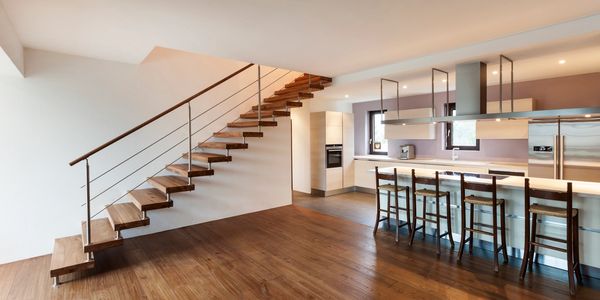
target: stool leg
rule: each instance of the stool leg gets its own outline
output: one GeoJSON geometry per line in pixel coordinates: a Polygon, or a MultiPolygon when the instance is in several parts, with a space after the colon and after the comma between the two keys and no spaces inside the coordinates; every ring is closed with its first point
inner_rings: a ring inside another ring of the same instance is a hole
{"type": "Polygon", "coordinates": [[[461,207],[461,240],[460,240],[458,256],[458,261],[460,261],[462,257],[463,252],[465,243],[466,227],[466,209],[464,199],[461,199],[461,203],[460,201],[461,207]]]}
{"type": "Polygon", "coordinates": [[[579,229],[578,214],[573,217],[573,246],[575,269],[575,273],[579,284],[582,284],[581,265],[580,266],[579,251],[579,229]]]}
{"type": "Polygon", "coordinates": [[[378,228],[380,220],[380,209],[381,211],[380,204],[380,194],[378,189],[376,192],[377,211],[376,216],[376,220],[373,232],[373,235],[376,235],[378,228]]]}
{"type": "Polygon", "coordinates": [[[389,190],[387,193],[387,226],[387,230],[389,231],[391,226],[390,225],[390,216],[391,198],[391,194],[389,190]]]}
{"type": "Polygon", "coordinates": [[[493,206],[495,207],[492,207],[492,229],[493,245],[494,265],[494,271],[497,272],[499,271],[498,254],[498,241],[497,214],[497,207],[493,206]]]}
{"type": "Polygon", "coordinates": [[[503,260],[504,264],[508,264],[508,258],[506,240],[506,235],[505,206],[505,202],[502,202],[500,206],[501,214],[500,212],[501,221],[500,219],[501,225],[501,240],[502,244],[503,260]]]}
{"type": "Polygon", "coordinates": [[[435,196],[436,210],[436,239],[437,249],[436,251],[437,255],[441,255],[441,235],[440,216],[440,200],[439,196],[435,196]]]}
{"type": "MultiPolygon", "coordinates": [[[[426,209],[427,197],[425,196],[423,196],[423,212],[422,214],[424,219],[428,218],[427,217],[426,214],[426,209]]],[[[424,220],[423,219],[422,228],[422,239],[425,240],[426,236],[426,223],[428,223],[424,220]]]]}
{"type": "Polygon", "coordinates": [[[472,255],[473,251],[473,242],[474,244],[473,237],[473,233],[472,229],[474,229],[474,204],[472,203],[470,203],[470,220],[469,229],[470,227],[471,231],[469,231],[469,240],[470,238],[469,245],[469,254],[472,255]]]}
{"type": "Polygon", "coordinates": [[[454,242],[452,233],[452,229],[451,222],[452,224],[451,211],[450,200],[450,196],[449,192],[446,196],[446,212],[447,230],[449,239],[451,247],[451,249],[454,249],[454,242]]]}
{"type": "Polygon", "coordinates": [[[575,274],[574,269],[573,246],[573,220],[567,220],[567,261],[568,265],[567,267],[569,283],[569,289],[571,295],[575,295],[576,289],[574,278],[575,274]]]}
{"type": "Polygon", "coordinates": [[[522,263],[520,271],[520,279],[524,279],[527,268],[528,261],[529,255],[529,249],[530,223],[530,219],[529,212],[525,211],[525,226],[524,247],[524,251],[522,263]]]}
{"type": "Polygon", "coordinates": [[[530,242],[529,261],[529,269],[532,270],[533,266],[535,251],[535,246],[531,243],[536,242],[537,234],[537,214],[533,212],[532,216],[531,233],[530,238],[531,244],[530,242]]]}
{"type": "Polygon", "coordinates": [[[410,199],[409,195],[410,195],[408,186],[407,188],[406,186],[405,192],[406,216],[406,220],[408,224],[409,235],[411,235],[413,230],[410,213],[410,199]]]}
{"type": "Polygon", "coordinates": [[[417,209],[416,196],[413,192],[412,203],[413,201],[413,209],[414,207],[412,214],[412,223],[414,227],[413,228],[410,235],[409,243],[409,247],[412,246],[416,232],[417,224],[416,213],[417,209]]]}
{"type": "Polygon", "coordinates": [[[396,211],[395,216],[396,226],[395,224],[396,229],[395,238],[395,242],[398,243],[399,239],[399,231],[400,227],[399,216],[399,201],[398,196],[399,195],[395,194],[395,209],[396,211]]]}

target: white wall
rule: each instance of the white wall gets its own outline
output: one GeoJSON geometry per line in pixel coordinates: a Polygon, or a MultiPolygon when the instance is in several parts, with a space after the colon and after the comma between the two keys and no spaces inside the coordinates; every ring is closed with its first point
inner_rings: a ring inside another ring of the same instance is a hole
{"type": "MultiPolygon", "coordinates": [[[[68,162],[240,68],[246,63],[158,48],[139,66],[25,49],[27,79],[0,76],[0,138],[4,144],[0,147],[2,194],[0,216],[0,263],[50,253],[54,238],[80,233],[80,223],[86,214],[80,204],[85,200],[85,190],[79,188],[84,182],[84,163],[69,168],[68,162]]],[[[127,236],[149,233],[284,205],[291,204],[291,147],[289,118],[281,118],[279,127],[265,129],[265,138],[248,140],[251,149],[232,151],[233,162],[213,165],[216,170],[215,176],[195,179],[196,192],[174,195],[175,207],[150,213],[151,226],[123,233],[127,236]]],[[[90,159],[92,178],[185,122],[187,113],[183,108],[121,141],[90,159]]],[[[194,137],[194,143],[200,142],[247,110],[256,100],[256,84],[252,86],[192,123],[195,131],[249,96],[251,100],[226,115],[194,137]]],[[[187,143],[183,143],[104,194],[92,202],[92,212],[97,211],[185,152],[187,143]]],[[[92,184],[92,195],[96,194],[167,149],[186,135],[182,129],[92,184]]],[[[255,67],[194,101],[193,106],[194,116],[256,79],[255,67]]],[[[293,80],[297,73],[290,73],[268,89],[267,94],[293,80]]],[[[263,80],[263,87],[288,71],[277,70],[263,80]]],[[[264,67],[263,74],[272,69],[264,67]]]]}

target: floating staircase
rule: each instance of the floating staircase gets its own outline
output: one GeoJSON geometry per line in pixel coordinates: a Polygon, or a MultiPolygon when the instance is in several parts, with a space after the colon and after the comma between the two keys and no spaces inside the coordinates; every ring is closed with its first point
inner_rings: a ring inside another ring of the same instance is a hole
{"type": "MultiPolygon", "coordinates": [[[[96,265],[92,253],[120,245],[124,243],[120,231],[150,225],[150,219],[147,214],[148,211],[173,207],[172,194],[196,190],[192,179],[196,177],[216,175],[212,163],[233,162],[228,150],[249,149],[245,138],[260,138],[265,135],[259,128],[277,126],[276,118],[290,116],[289,108],[302,107],[300,100],[314,98],[313,92],[322,90],[331,84],[331,78],[307,74],[303,74],[270,97],[263,99],[259,116],[258,105],[253,106],[251,111],[240,115],[240,119],[227,124],[227,128],[256,128],[245,131],[226,131],[216,132],[211,136],[220,140],[199,143],[197,149],[202,150],[183,154],[182,158],[188,160],[188,163],[170,164],[164,169],[174,175],[149,177],[146,182],[153,187],[130,190],[126,197],[130,202],[112,204],[106,207],[107,218],[92,219],[90,223],[91,241],[87,244],[87,221],[81,224],[82,234],[55,239],[49,275],[54,278],[55,287],[59,282],[59,276],[92,268],[96,265]],[[226,150],[225,154],[205,152],[207,150],[215,151],[226,150]],[[242,139],[242,141],[223,141],[221,139],[242,139]]],[[[251,64],[205,90],[206,91],[249,68],[251,64]]],[[[71,163],[72,166],[101,150],[93,151],[71,163]]],[[[145,123],[129,131],[125,136],[146,125],[145,123]]],[[[163,114],[170,112],[174,107],[163,114]]]]}

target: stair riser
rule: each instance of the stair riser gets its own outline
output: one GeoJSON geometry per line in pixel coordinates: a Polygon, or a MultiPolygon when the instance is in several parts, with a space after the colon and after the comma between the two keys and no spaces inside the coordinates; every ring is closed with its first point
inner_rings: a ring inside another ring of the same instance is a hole
{"type": "Polygon", "coordinates": [[[286,100],[296,100],[301,99],[299,100],[315,98],[313,97],[315,96],[311,93],[300,93],[300,95],[299,96],[298,93],[282,95],[278,95],[270,97],[264,99],[264,102],[268,103],[272,102],[276,102],[286,100]]]}
{"type": "Polygon", "coordinates": [[[157,203],[142,205],[138,202],[132,197],[129,197],[133,200],[132,201],[140,211],[147,211],[159,209],[168,208],[173,207],[173,201],[168,201],[157,203]]]}
{"type": "Polygon", "coordinates": [[[308,93],[316,91],[320,91],[324,89],[324,87],[320,85],[312,85],[309,88],[307,84],[306,86],[299,86],[291,88],[285,88],[281,90],[276,91],[274,95],[284,95],[293,93],[304,92],[308,93]]]}
{"type": "MultiPolygon", "coordinates": [[[[217,157],[208,157],[210,158],[205,157],[201,157],[192,155],[192,161],[207,163],[232,162],[232,158],[231,156],[217,157]]],[[[188,155],[186,152],[183,156],[183,158],[188,159],[188,155]]]]}
{"type": "Polygon", "coordinates": [[[114,240],[109,242],[105,242],[100,244],[95,244],[87,245],[86,246],[84,241],[84,252],[88,253],[89,252],[94,252],[99,251],[110,248],[120,246],[123,244],[123,239],[116,239],[114,240]]]}
{"type": "Polygon", "coordinates": [[[154,187],[158,189],[162,192],[168,194],[183,192],[192,191],[195,189],[194,185],[189,186],[171,187],[165,187],[161,185],[154,183],[150,182],[154,187]]]}

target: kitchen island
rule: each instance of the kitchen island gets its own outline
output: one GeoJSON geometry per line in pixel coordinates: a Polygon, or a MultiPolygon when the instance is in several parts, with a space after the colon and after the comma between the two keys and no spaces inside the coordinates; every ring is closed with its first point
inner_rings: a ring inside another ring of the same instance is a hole
{"type": "MultiPolygon", "coordinates": [[[[581,262],[584,266],[584,273],[593,273],[597,277],[600,270],[600,255],[597,250],[600,245],[600,215],[600,183],[570,181],[573,182],[574,199],[573,206],[580,210],[580,248],[581,262]]],[[[497,175],[498,197],[506,200],[507,224],[507,243],[510,255],[516,257],[521,257],[524,243],[524,177],[497,175]]],[[[453,233],[455,241],[460,240],[460,176],[456,174],[450,175],[440,173],[440,190],[449,191],[451,195],[451,205],[453,233]]],[[[415,169],[417,176],[426,177],[435,177],[435,171],[444,172],[449,171],[445,166],[421,168],[417,166],[407,167],[403,166],[386,167],[380,168],[380,172],[390,174],[396,169],[399,180],[399,185],[411,187],[411,170],[415,169]]],[[[539,234],[561,237],[565,236],[566,227],[564,219],[544,216],[539,227],[539,234]]],[[[560,253],[541,248],[538,250],[541,255],[538,262],[566,269],[565,255],[560,253]]],[[[538,178],[530,178],[531,187],[562,191],[566,191],[567,181],[538,178]]],[[[491,223],[491,211],[484,209],[476,209],[475,214],[475,222],[491,223]]],[[[489,175],[470,172],[465,181],[484,182],[490,183],[489,175]]],[[[475,234],[476,242],[480,240],[480,247],[488,248],[491,240],[489,236],[475,234]]],[[[435,206],[433,201],[428,199],[428,211],[433,211],[435,206]]],[[[417,208],[420,214],[422,198],[418,196],[417,203],[417,208]]],[[[371,180],[374,184],[374,169],[369,169],[371,180]]],[[[445,212],[445,201],[440,201],[442,212],[445,212]]],[[[387,193],[382,193],[382,199],[387,200],[387,193]]],[[[400,214],[400,219],[405,220],[404,214],[400,214]]],[[[446,230],[442,222],[442,231],[446,230]]],[[[400,201],[401,206],[405,201],[400,201]]],[[[548,244],[553,245],[549,240],[548,244]]]]}

